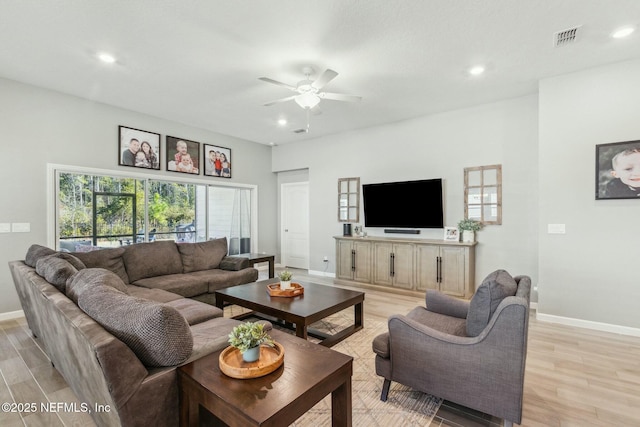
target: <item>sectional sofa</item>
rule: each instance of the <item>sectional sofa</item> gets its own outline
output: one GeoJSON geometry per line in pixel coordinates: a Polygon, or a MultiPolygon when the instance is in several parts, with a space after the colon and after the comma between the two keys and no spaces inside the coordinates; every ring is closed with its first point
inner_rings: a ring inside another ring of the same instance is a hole
{"type": "Polygon", "coordinates": [[[227,346],[228,335],[238,321],[222,318],[222,310],[197,300],[211,301],[214,289],[257,280],[257,270],[245,267],[248,260],[226,256],[226,239],[214,241],[178,244],[166,241],[132,245],[125,248],[107,249],[86,253],[66,253],[35,245],[28,249],[25,261],[11,261],[9,265],[28,325],[37,341],[76,394],[99,426],[174,426],[178,424],[179,404],[176,367],[227,346]],[[96,407],[109,408],[109,411],[95,411],[96,407]]]}

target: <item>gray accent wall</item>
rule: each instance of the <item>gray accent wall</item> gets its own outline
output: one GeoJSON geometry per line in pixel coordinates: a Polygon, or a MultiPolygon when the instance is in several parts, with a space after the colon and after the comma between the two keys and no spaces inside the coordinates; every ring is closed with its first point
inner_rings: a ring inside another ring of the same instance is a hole
{"type": "Polygon", "coordinates": [[[539,311],[549,315],[640,329],[640,276],[636,270],[640,252],[640,200],[595,200],[595,145],[640,139],[640,61],[630,61],[547,79],[540,82],[539,201],[539,311]],[[547,224],[566,224],[566,235],[547,234],[547,224]]]}
{"type": "MultiPolygon", "coordinates": [[[[55,164],[140,173],[140,169],[118,166],[118,126],[123,125],[162,134],[162,144],[166,135],[181,137],[195,141],[232,148],[232,177],[223,182],[258,185],[258,251],[272,253],[276,251],[276,223],[277,175],[271,172],[271,147],[138,113],[105,105],[0,78],[0,127],[2,134],[0,143],[3,165],[0,169],[0,223],[30,223],[30,233],[0,233],[0,314],[21,310],[7,264],[9,260],[23,259],[29,246],[34,243],[47,245],[47,221],[52,213],[47,211],[47,164],[55,164]]],[[[179,174],[165,171],[148,171],[151,174],[173,180],[180,178],[179,174]]],[[[215,182],[216,178],[199,175],[197,179],[203,182],[215,182]]],[[[165,152],[160,159],[164,170],[165,152]]]]}
{"type": "MultiPolygon", "coordinates": [[[[321,272],[325,269],[323,257],[329,255],[329,272],[335,272],[335,243],[333,236],[342,234],[342,224],[337,221],[337,179],[347,177],[360,177],[362,184],[395,181],[440,178],[444,179],[445,225],[454,227],[463,216],[463,171],[465,167],[498,164],[503,164],[503,225],[489,226],[478,233],[476,281],[480,281],[494,269],[503,268],[513,273],[530,275],[536,284],[538,273],[538,221],[537,217],[538,149],[538,97],[533,95],[504,101],[331,136],[273,147],[273,170],[280,173],[290,170],[308,169],[310,204],[310,270],[321,272]]],[[[389,200],[389,209],[412,209],[422,201],[418,193],[412,200],[389,200]]],[[[424,228],[418,238],[443,239],[443,229],[429,230],[424,228]]],[[[365,228],[370,235],[383,235],[383,229],[365,228]]],[[[361,208],[360,224],[365,224],[361,208]]],[[[323,114],[332,114],[328,106],[323,114]]]]}

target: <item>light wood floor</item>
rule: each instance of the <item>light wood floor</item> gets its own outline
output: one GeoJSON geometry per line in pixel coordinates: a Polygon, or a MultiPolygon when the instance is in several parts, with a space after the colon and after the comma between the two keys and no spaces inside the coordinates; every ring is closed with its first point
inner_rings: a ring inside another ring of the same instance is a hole
{"type": "MultiPolygon", "coordinates": [[[[537,321],[533,311],[530,323],[528,353],[525,381],[523,426],[640,426],[640,338],[636,338],[537,321]]],[[[80,403],[63,379],[51,365],[32,339],[24,318],[0,322],[0,403],[19,402],[45,403],[49,402],[80,403]]],[[[7,412],[3,409],[0,413],[0,427],[26,426],[93,426],[93,422],[86,414],[67,411],[24,413],[7,412]]],[[[365,289],[365,316],[385,321],[391,314],[406,313],[416,306],[424,303],[422,298],[392,295],[386,292],[365,289]]],[[[431,426],[493,426],[501,424],[500,420],[445,401],[431,426]]],[[[297,270],[293,272],[298,279],[333,285],[333,279],[311,276],[297,270]]],[[[266,273],[261,270],[261,278],[266,278],[266,273]]]]}

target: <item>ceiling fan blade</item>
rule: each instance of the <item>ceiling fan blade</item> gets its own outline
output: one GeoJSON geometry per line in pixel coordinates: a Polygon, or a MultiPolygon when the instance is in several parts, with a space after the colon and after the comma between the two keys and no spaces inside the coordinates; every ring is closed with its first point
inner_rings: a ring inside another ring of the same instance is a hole
{"type": "Polygon", "coordinates": [[[295,97],[298,95],[294,95],[289,97],[283,98],[276,100],[263,104],[265,106],[270,106],[279,103],[289,101],[295,99],[295,97]]]}
{"type": "Polygon", "coordinates": [[[327,84],[332,80],[339,74],[331,69],[327,69],[322,75],[311,84],[312,87],[319,90],[327,84]]]}
{"type": "Polygon", "coordinates": [[[265,77],[261,77],[258,79],[269,83],[270,83],[287,88],[288,89],[294,91],[296,91],[296,87],[278,81],[265,77]]]}
{"type": "Polygon", "coordinates": [[[341,94],[336,93],[320,92],[322,93],[318,93],[318,96],[323,99],[335,100],[339,101],[358,102],[362,100],[362,97],[358,96],[341,94]]]}

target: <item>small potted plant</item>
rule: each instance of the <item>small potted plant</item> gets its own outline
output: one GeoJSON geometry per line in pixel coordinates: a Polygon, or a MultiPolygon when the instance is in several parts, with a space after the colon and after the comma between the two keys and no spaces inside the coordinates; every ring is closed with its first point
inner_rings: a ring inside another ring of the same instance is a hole
{"type": "Polygon", "coordinates": [[[264,344],[273,347],[274,343],[273,339],[264,331],[264,325],[261,323],[247,322],[235,327],[229,335],[229,344],[238,349],[242,354],[244,362],[254,362],[258,360],[260,355],[260,345],[264,344]]]}
{"type": "Polygon", "coordinates": [[[287,270],[283,270],[283,271],[279,273],[280,283],[280,289],[285,290],[290,289],[292,288],[291,283],[292,274],[291,272],[287,270]]]}
{"type": "Polygon", "coordinates": [[[462,233],[462,242],[475,242],[475,232],[479,231],[483,227],[482,223],[476,220],[472,219],[464,219],[458,222],[458,228],[462,233]]]}

